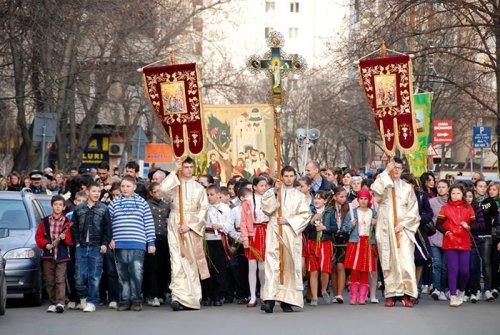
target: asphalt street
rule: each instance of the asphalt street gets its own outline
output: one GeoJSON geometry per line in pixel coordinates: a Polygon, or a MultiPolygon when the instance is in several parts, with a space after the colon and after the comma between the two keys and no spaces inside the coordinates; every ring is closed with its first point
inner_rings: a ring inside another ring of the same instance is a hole
{"type": "Polygon", "coordinates": [[[377,305],[355,306],[333,304],[314,307],[306,305],[304,309],[293,313],[283,313],[277,305],[273,314],[262,313],[259,307],[250,309],[243,305],[229,304],[219,307],[205,307],[198,311],[189,311],[173,312],[169,306],[153,307],[145,306],[142,312],[119,312],[102,307],[93,313],[85,313],[81,311],[67,311],[62,314],[46,313],[47,303],[40,307],[25,307],[17,301],[10,299],[6,315],[0,317],[0,335],[10,334],[23,335],[33,334],[42,335],[48,334],[91,335],[110,334],[114,335],[143,334],[239,334],[309,334],[402,334],[406,335],[459,334],[500,334],[500,300],[489,302],[481,301],[476,304],[467,303],[458,308],[450,308],[445,301],[434,302],[429,296],[424,296],[414,308],[405,308],[400,305],[393,308],[385,308],[381,303],[377,305]]]}

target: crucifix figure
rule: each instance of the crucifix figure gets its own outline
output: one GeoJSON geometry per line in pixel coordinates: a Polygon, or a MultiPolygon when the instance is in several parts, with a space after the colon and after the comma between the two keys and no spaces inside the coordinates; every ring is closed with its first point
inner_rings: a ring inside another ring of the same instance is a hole
{"type": "Polygon", "coordinates": [[[288,71],[302,71],[306,64],[304,59],[300,56],[296,54],[288,55],[282,52],[282,48],[284,45],[284,39],[282,34],[278,32],[271,32],[267,40],[267,44],[271,49],[271,51],[265,54],[263,59],[259,59],[259,56],[251,56],[248,61],[248,65],[250,69],[256,72],[259,70],[266,70],[272,79],[272,103],[274,107],[282,104],[282,77],[285,77],[288,71]]]}

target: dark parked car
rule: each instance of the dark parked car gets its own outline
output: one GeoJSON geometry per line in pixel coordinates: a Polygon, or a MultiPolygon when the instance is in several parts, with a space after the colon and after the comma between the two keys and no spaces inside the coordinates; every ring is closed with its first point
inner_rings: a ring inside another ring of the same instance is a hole
{"type": "Polygon", "coordinates": [[[41,250],[36,246],[35,237],[38,224],[45,213],[40,203],[31,192],[24,190],[20,192],[6,191],[0,191],[0,228],[8,228],[9,236],[0,240],[0,247],[3,257],[6,261],[5,271],[7,283],[7,290],[9,294],[23,294],[25,299],[31,304],[36,305],[41,305],[42,301],[42,274],[40,262],[40,256],[41,250]]]}
{"type": "MultiPolygon", "coordinates": [[[[6,311],[7,291],[7,286],[5,272],[5,268],[6,262],[2,255],[1,250],[0,248],[0,315],[4,315],[6,311]]],[[[0,229],[0,239],[8,237],[9,233],[8,229],[4,228],[0,229]]]]}

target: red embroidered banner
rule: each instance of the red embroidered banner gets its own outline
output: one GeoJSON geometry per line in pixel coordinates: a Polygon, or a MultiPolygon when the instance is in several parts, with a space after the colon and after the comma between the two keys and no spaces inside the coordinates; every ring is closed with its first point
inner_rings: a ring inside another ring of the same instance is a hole
{"type": "Polygon", "coordinates": [[[179,64],[157,67],[147,67],[143,69],[146,89],[147,94],[156,113],[160,119],[165,130],[169,134],[175,156],[180,157],[191,154],[196,155],[202,153],[204,146],[204,141],[202,129],[202,110],[199,87],[197,80],[196,63],[190,63],[188,64],[179,64]]]}
{"type": "Polygon", "coordinates": [[[412,70],[410,57],[407,54],[402,56],[396,56],[359,60],[359,73],[361,85],[365,91],[368,101],[372,110],[375,121],[383,139],[385,147],[387,151],[394,154],[397,146],[403,152],[411,150],[416,143],[416,128],[415,119],[413,115],[413,103],[412,70]]]}

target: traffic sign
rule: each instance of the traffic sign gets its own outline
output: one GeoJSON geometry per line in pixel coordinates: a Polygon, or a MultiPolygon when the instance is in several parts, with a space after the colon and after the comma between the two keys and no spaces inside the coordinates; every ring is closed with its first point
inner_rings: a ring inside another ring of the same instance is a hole
{"type": "Polygon", "coordinates": [[[433,146],[432,143],[429,143],[428,149],[427,156],[432,157],[438,156],[437,152],[433,146]]]}
{"type": "Polygon", "coordinates": [[[382,162],[387,162],[389,160],[387,154],[384,152],[383,152],[380,159],[382,162]]]}
{"type": "Polygon", "coordinates": [[[453,141],[453,131],[452,127],[453,121],[451,120],[435,120],[433,123],[433,143],[436,144],[451,144],[453,141]]]}
{"type": "Polygon", "coordinates": [[[473,129],[473,147],[476,148],[487,148],[491,147],[491,127],[481,126],[474,126],[473,129]]]}

